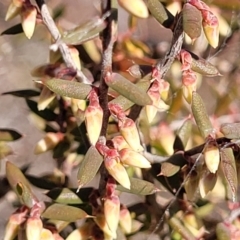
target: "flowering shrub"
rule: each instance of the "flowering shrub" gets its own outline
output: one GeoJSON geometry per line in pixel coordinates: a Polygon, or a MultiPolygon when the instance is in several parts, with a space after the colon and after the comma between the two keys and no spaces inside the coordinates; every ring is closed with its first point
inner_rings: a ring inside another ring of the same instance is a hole
{"type": "MultiPolygon", "coordinates": [[[[37,144],[34,151],[36,155],[52,150],[54,160],[61,159],[61,163],[57,172],[53,173],[52,178],[32,177],[24,173],[10,161],[6,161],[6,175],[8,182],[19,198],[20,206],[9,218],[3,240],[17,239],[64,239],[69,240],[88,239],[138,239],[140,233],[147,239],[223,239],[240,239],[238,194],[239,150],[240,124],[236,122],[237,116],[233,110],[237,103],[234,99],[238,97],[238,87],[233,84],[224,92],[218,83],[208,84],[210,76],[224,83],[230,80],[236,83],[238,78],[230,70],[222,75],[216,66],[222,59],[216,57],[213,63],[199,55],[206,56],[207,48],[221,48],[215,55],[224,49],[218,43],[226,40],[222,23],[228,26],[227,22],[221,15],[221,4],[212,7],[200,0],[187,0],[182,3],[166,1],[164,5],[160,0],[101,0],[101,12],[99,16],[72,30],[60,31],[61,26],[57,26],[44,0],[36,0],[34,4],[28,0],[12,0],[6,14],[6,21],[21,15],[21,23],[6,30],[2,34],[18,34],[24,32],[27,38],[31,38],[37,25],[45,25],[47,33],[51,35],[52,43],[49,48],[50,60],[44,65],[36,67],[31,73],[36,83],[36,90],[28,89],[3,93],[25,98],[30,111],[42,118],[45,128],[45,135],[37,144]],[[152,52],[147,44],[133,37],[139,17],[144,19],[154,17],[159,23],[159,28],[164,27],[172,31],[172,39],[168,49],[160,59],[154,59],[158,52],[152,52]],[[198,90],[201,85],[210,87],[216,98],[216,109],[214,117],[209,117],[206,100],[198,90]],[[122,36],[118,31],[118,11],[120,7],[129,13],[129,31],[122,36]],[[144,202],[126,206],[122,203],[120,197],[123,192],[144,196],[144,202]],[[31,185],[47,190],[46,195],[52,201],[45,202],[35,195],[31,185]],[[73,168],[78,168],[74,189],[70,188],[67,179],[71,176],[73,168]],[[99,185],[94,188],[87,186],[96,176],[100,176],[99,185]],[[92,68],[88,66],[81,54],[82,48],[92,62],[92,68]],[[206,47],[194,53],[200,41],[204,41],[206,47]],[[167,9],[177,8],[178,13],[174,15],[167,9]],[[227,122],[220,119],[224,112],[227,117],[227,122]]],[[[11,129],[0,129],[0,139],[2,143],[0,153],[1,159],[12,153],[6,142],[21,138],[21,134],[11,129]]]]}

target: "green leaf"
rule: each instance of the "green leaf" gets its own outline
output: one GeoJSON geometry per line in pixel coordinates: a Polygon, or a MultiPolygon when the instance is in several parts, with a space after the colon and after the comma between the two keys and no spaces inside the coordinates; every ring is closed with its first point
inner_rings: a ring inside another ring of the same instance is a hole
{"type": "Polygon", "coordinates": [[[82,201],[77,195],[75,192],[67,188],[61,188],[63,189],[58,188],[56,189],[54,189],[48,192],[46,195],[51,198],[56,202],[58,203],[69,204],[81,204],[82,202],[82,201]]]}
{"type": "Polygon", "coordinates": [[[18,24],[17,24],[3,31],[0,35],[15,35],[20,33],[24,33],[23,32],[22,24],[20,23],[18,24]]]}
{"type": "Polygon", "coordinates": [[[106,25],[104,21],[105,17],[103,18],[95,17],[95,18],[88,22],[72,30],[68,31],[63,35],[62,40],[65,43],[71,45],[79,45],[94,38],[98,37],[100,32],[106,27],[106,25]]]}
{"type": "Polygon", "coordinates": [[[189,51],[187,51],[191,54],[192,58],[191,67],[192,70],[201,74],[205,76],[211,77],[220,76],[221,76],[217,68],[208,61],[204,59],[189,51]]]}
{"type": "Polygon", "coordinates": [[[175,165],[168,162],[163,162],[161,165],[161,171],[160,175],[162,175],[166,177],[169,177],[175,175],[180,169],[180,167],[175,165]]]}
{"type": "Polygon", "coordinates": [[[146,92],[147,91],[144,91],[134,84],[119,74],[114,72],[108,80],[106,80],[106,84],[114,90],[120,94],[134,103],[135,103],[141,106],[150,105],[152,104],[152,100],[151,99],[146,92]]]}
{"type": "Polygon", "coordinates": [[[188,3],[185,3],[182,11],[183,13],[183,28],[185,33],[193,40],[194,40],[199,37],[200,37],[202,29],[202,17],[201,13],[197,8],[192,5],[188,3]]]}
{"type": "Polygon", "coordinates": [[[79,184],[79,188],[88,183],[95,177],[103,161],[103,158],[98,151],[94,146],[91,146],[87,152],[84,158],[80,164],[78,172],[77,177],[79,184]]]}
{"type": "Polygon", "coordinates": [[[232,148],[222,148],[220,152],[221,160],[221,165],[224,176],[225,177],[227,194],[228,199],[230,199],[234,202],[237,202],[237,193],[238,181],[237,176],[236,163],[232,148]]]}
{"type": "Polygon", "coordinates": [[[175,152],[180,150],[184,150],[192,134],[192,120],[188,119],[183,123],[183,124],[178,131],[177,135],[175,139],[173,147],[175,152]]]}
{"type": "Polygon", "coordinates": [[[233,139],[239,139],[240,137],[240,123],[225,123],[220,126],[220,130],[226,138],[233,139]]]}
{"type": "Polygon", "coordinates": [[[37,103],[35,101],[28,99],[26,99],[27,104],[31,111],[33,112],[42,118],[48,121],[55,121],[57,118],[57,114],[54,113],[54,112],[47,108],[41,111],[38,110],[37,103]]]}
{"type": "Polygon", "coordinates": [[[12,95],[18,97],[27,98],[36,97],[34,96],[39,96],[40,93],[38,91],[30,89],[24,89],[26,90],[11,91],[2,93],[2,95],[12,95]]]}
{"type": "Polygon", "coordinates": [[[174,17],[163,5],[160,0],[148,0],[147,3],[148,8],[150,11],[153,17],[161,24],[165,27],[169,28],[172,24],[174,21],[174,17]]]}
{"type": "Polygon", "coordinates": [[[204,198],[208,193],[208,192],[212,191],[216,184],[217,180],[217,174],[214,174],[208,171],[209,170],[204,170],[202,174],[201,175],[199,182],[199,188],[201,197],[204,198]]]}
{"type": "Polygon", "coordinates": [[[194,201],[197,199],[195,198],[199,196],[197,194],[199,187],[199,174],[195,171],[192,172],[192,173],[186,181],[184,187],[187,195],[187,199],[190,201],[194,201]]]}
{"type": "Polygon", "coordinates": [[[49,191],[46,195],[58,203],[69,204],[73,205],[76,204],[80,204],[84,202],[85,201],[86,203],[89,199],[88,198],[92,192],[93,190],[93,188],[89,188],[91,187],[87,188],[84,188],[80,189],[77,193],[77,189],[61,188],[55,188],[49,191]]]}
{"type": "Polygon", "coordinates": [[[14,191],[15,191],[19,198],[21,202],[25,205],[29,207],[32,207],[33,203],[38,201],[36,197],[34,195],[31,190],[31,187],[28,181],[25,177],[20,169],[12,163],[8,161],[6,164],[6,176],[10,185],[14,191]]]}
{"type": "Polygon", "coordinates": [[[123,192],[126,192],[134,194],[143,195],[150,195],[160,191],[160,189],[159,189],[153,184],[144,180],[135,178],[130,178],[130,189],[127,189],[120,185],[118,185],[116,189],[123,192]]]}
{"type": "Polygon", "coordinates": [[[17,182],[16,189],[17,193],[20,200],[24,205],[30,208],[34,206],[33,205],[37,202],[38,202],[38,201],[34,195],[29,187],[20,182],[18,184],[17,182]]]}
{"type": "Polygon", "coordinates": [[[0,141],[14,141],[19,139],[23,136],[16,131],[11,129],[7,129],[6,127],[6,129],[0,128],[0,141]]]}
{"type": "Polygon", "coordinates": [[[44,218],[57,220],[70,222],[74,222],[80,219],[82,219],[91,217],[93,216],[88,215],[86,212],[81,209],[74,207],[62,204],[55,203],[51,205],[40,215],[44,218]]]}
{"type": "Polygon", "coordinates": [[[194,118],[202,136],[203,137],[205,138],[214,133],[214,128],[213,128],[208,115],[203,101],[201,97],[197,92],[193,92],[192,95],[192,110],[194,118]]]}
{"type": "MultiPolygon", "coordinates": [[[[121,95],[119,95],[119,96],[109,102],[111,103],[120,105],[124,111],[127,110],[134,105],[134,102],[133,102],[127,98],[121,95]]],[[[148,75],[147,80],[145,77],[141,82],[140,80],[137,84],[136,82],[136,86],[140,88],[142,91],[146,92],[148,89],[150,85],[150,75],[148,75]]]]}
{"type": "Polygon", "coordinates": [[[44,81],[43,84],[47,86],[50,90],[61,96],[70,97],[68,98],[82,99],[82,100],[86,99],[88,95],[92,88],[91,85],[86,84],[77,82],[59,79],[53,78],[54,79],[49,79],[44,81]]]}

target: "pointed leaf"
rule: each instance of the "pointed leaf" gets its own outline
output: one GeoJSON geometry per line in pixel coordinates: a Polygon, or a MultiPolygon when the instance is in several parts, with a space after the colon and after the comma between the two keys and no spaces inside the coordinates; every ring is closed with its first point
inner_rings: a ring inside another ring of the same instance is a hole
{"type": "Polygon", "coordinates": [[[2,93],[2,95],[12,95],[17,97],[28,98],[32,97],[39,96],[40,93],[38,91],[30,89],[28,89],[24,90],[12,91],[2,93]]]}
{"type": "Polygon", "coordinates": [[[197,195],[199,183],[199,176],[196,171],[193,171],[192,173],[186,181],[185,185],[184,186],[187,196],[187,199],[190,201],[195,201],[197,196],[199,195],[197,195]]]}
{"type": "MultiPolygon", "coordinates": [[[[133,102],[127,98],[121,95],[120,95],[111,101],[110,102],[110,103],[115,104],[117,104],[121,106],[124,111],[128,109],[134,105],[134,102],[133,102]]],[[[140,82],[136,83],[136,86],[140,88],[142,91],[146,92],[150,85],[150,81],[146,80],[142,80],[144,81],[138,81],[140,82]]]]}
{"type": "Polygon", "coordinates": [[[207,192],[213,191],[211,190],[215,187],[217,180],[217,174],[214,174],[208,171],[205,171],[202,175],[201,173],[201,177],[199,182],[199,186],[200,194],[202,198],[206,198],[204,197],[209,193],[207,192]]]}
{"type": "Polygon", "coordinates": [[[79,184],[79,188],[84,185],[88,183],[94,178],[98,171],[103,161],[103,157],[102,156],[94,146],[91,146],[85,156],[83,160],[80,164],[80,166],[78,172],[77,177],[79,184]]]}
{"type": "Polygon", "coordinates": [[[159,191],[160,191],[155,185],[151,183],[141,179],[134,178],[130,178],[130,189],[127,189],[120,185],[117,186],[117,190],[124,192],[133,193],[131,194],[146,195],[150,195],[155,193],[159,191]]]}
{"type": "Polygon", "coordinates": [[[43,82],[44,85],[57,94],[58,94],[61,96],[78,99],[86,99],[86,98],[91,90],[92,89],[91,85],[86,84],[77,82],[70,81],[54,78],[53,79],[49,79],[43,82]]]}
{"type": "Polygon", "coordinates": [[[22,24],[20,23],[18,24],[13,26],[3,31],[0,35],[13,35],[21,33],[23,33],[23,31],[22,24]]]}
{"type": "Polygon", "coordinates": [[[47,108],[41,111],[38,110],[37,103],[35,101],[28,99],[26,99],[27,104],[31,111],[39,116],[44,119],[48,121],[55,121],[57,118],[57,114],[56,114],[52,111],[49,109],[47,109],[47,108]]]}
{"type": "Polygon", "coordinates": [[[22,183],[20,181],[18,184],[17,182],[16,188],[18,197],[19,197],[21,202],[26,206],[30,208],[35,204],[37,200],[35,196],[33,194],[30,188],[22,183]]]}
{"type": "Polygon", "coordinates": [[[209,61],[204,59],[189,51],[187,51],[191,54],[192,58],[191,67],[192,70],[201,74],[204,76],[213,77],[217,76],[221,76],[221,75],[216,67],[209,62],[209,61]]]}
{"type": "Polygon", "coordinates": [[[55,203],[51,205],[40,215],[44,218],[70,222],[74,222],[77,220],[85,218],[91,217],[91,216],[81,209],[74,207],[66,205],[55,203]]]}
{"type": "Polygon", "coordinates": [[[225,123],[220,126],[220,130],[224,135],[226,138],[233,139],[239,139],[240,137],[240,123],[225,123]]]}
{"type": "Polygon", "coordinates": [[[76,193],[67,188],[62,188],[64,189],[57,189],[58,190],[62,191],[60,192],[55,196],[55,194],[53,194],[57,191],[54,189],[50,191],[46,194],[47,196],[53,198],[55,202],[59,203],[68,204],[81,204],[82,202],[82,200],[78,197],[76,193]]]}
{"type": "Polygon", "coordinates": [[[16,193],[23,204],[29,207],[32,207],[33,203],[38,201],[37,200],[37,199],[34,195],[31,190],[31,187],[28,181],[23,174],[20,169],[10,162],[7,162],[6,165],[6,176],[8,180],[8,181],[12,188],[16,193]]]}
{"type": "Polygon", "coordinates": [[[206,138],[207,136],[215,134],[214,133],[214,128],[213,128],[208,115],[203,101],[201,97],[197,92],[193,92],[192,95],[192,110],[194,118],[202,136],[202,137],[206,138]]]}
{"type": "Polygon", "coordinates": [[[45,86],[43,86],[43,88],[39,97],[38,104],[38,109],[39,111],[43,110],[53,101],[56,96],[56,95],[45,86]]]}
{"type": "Polygon", "coordinates": [[[0,141],[12,141],[20,139],[23,136],[16,131],[11,129],[6,129],[0,128],[0,141]]]}
{"type": "Polygon", "coordinates": [[[93,190],[93,188],[89,187],[87,188],[81,188],[77,193],[77,189],[61,188],[55,188],[46,193],[46,195],[58,203],[70,204],[72,205],[76,204],[80,204],[89,200],[89,197],[93,190]]]}
{"type": "Polygon", "coordinates": [[[99,33],[106,27],[105,21],[104,23],[105,17],[102,18],[96,17],[95,18],[88,22],[72,30],[66,32],[63,36],[62,41],[69,45],[78,45],[97,37],[98,37],[99,33]]]}
{"type": "Polygon", "coordinates": [[[183,13],[183,27],[184,31],[193,41],[197,38],[200,37],[202,29],[202,17],[201,13],[197,8],[192,5],[188,3],[185,3],[182,11],[183,13]]]}
{"type": "Polygon", "coordinates": [[[175,151],[182,150],[184,150],[192,134],[192,121],[189,119],[187,119],[183,124],[178,131],[177,135],[174,142],[174,146],[173,147],[175,151]]]}
{"type": "Polygon", "coordinates": [[[230,148],[223,148],[220,153],[221,159],[221,165],[224,176],[226,181],[227,197],[233,201],[234,202],[238,201],[237,200],[237,191],[238,183],[236,165],[235,158],[233,152],[234,151],[230,148]]]}
{"type": "Polygon", "coordinates": [[[166,177],[170,177],[176,174],[180,169],[180,167],[175,165],[168,162],[163,162],[161,165],[161,171],[159,175],[162,175],[166,177]]]}
{"type": "Polygon", "coordinates": [[[148,8],[150,11],[153,17],[161,24],[165,27],[170,27],[171,25],[174,21],[174,17],[163,5],[160,0],[148,0],[147,3],[148,8]]]}
{"type": "Polygon", "coordinates": [[[119,74],[117,73],[113,73],[109,79],[106,79],[106,84],[113,89],[131,101],[141,106],[149,105],[153,104],[152,103],[151,99],[146,92],[142,90],[134,84],[119,74]]]}

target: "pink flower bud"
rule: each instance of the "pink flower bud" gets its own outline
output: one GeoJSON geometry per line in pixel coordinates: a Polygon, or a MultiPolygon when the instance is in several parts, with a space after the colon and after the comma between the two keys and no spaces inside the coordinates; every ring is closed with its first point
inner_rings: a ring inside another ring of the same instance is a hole
{"type": "Polygon", "coordinates": [[[130,147],[126,141],[122,136],[116,136],[112,139],[113,145],[114,143],[114,148],[118,150],[118,151],[124,148],[128,148],[130,147]]]}
{"type": "Polygon", "coordinates": [[[112,235],[115,239],[116,235],[116,233],[119,221],[120,207],[120,201],[118,196],[114,196],[107,198],[104,202],[104,213],[107,224],[109,228],[112,233],[112,235]]]}
{"type": "Polygon", "coordinates": [[[13,214],[10,216],[9,220],[5,229],[4,240],[10,240],[14,239],[17,235],[18,234],[19,226],[26,220],[26,216],[28,212],[28,208],[24,206],[19,209],[13,214]]]}
{"type": "Polygon", "coordinates": [[[120,105],[116,104],[109,103],[108,106],[110,111],[112,115],[118,119],[119,121],[123,121],[124,120],[126,116],[125,113],[120,105]]]}
{"type": "Polygon", "coordinates": [[[159,92],[162,100],[165,101],[168,99],[169,90],[170,88],[170,84],[166,81],[162,79],[159,81],[160,86],[159,88],[159,92]]]}
{"type": "Polygon", "coordinates": [[[30,39],[32,36],[34,32],[36,21],[37,16],[37,12],[36,7],[35,7],[32,5],[24,5],[22,8],[21,15],[22,23],[22,27],[25,34],[28,39],[30,39]]]}
{"type": "Polygon", "coordinates": [[[41,233],[43,228],[43,224],[40,218],[36,217],[32,217],[28,218],[28,219],[26,223],[26,232],[27,240],[31,240],[35,239],[36,240],[40,240],[41,238],[41,233]]]}
{"type": "Polygon", "coordinates": [[[141,168],[150,168],[151,166],[151,165],[147,159],[142,155],[141,154],[134,151],[130,149],[126,148],[124,149],[123,149],[119,152],[121,161],[124,164],[141,168]]]}
{"type": "Polygon", "coordinates": [[[125,234],[127,234],[131,233],[132,227],[132,220],[131,215],[128,209],[126,208],[124,208],[120,210],[120,217],[119,222],[120,226],[125,234]]]}
{"type": "Polygon", "coordinates": [[[135,123],[132,119],[127,118],[121,123],[120,121],[119,124],[120,131],[122,135],[132,149],[138,152],[143,151],[143,148],[140,143],[140,139],[138,130],[135,123]]]}
{"type": "Polygon", "coordinates": [[[124,187],[128,189],[130,189],[130,181],[126,170],[122,164],[121,164],[118,153],[117,152],[115,149],[109,149],[105,157],[104,164],[105,162],[105,166],[111,176],[116,180],[124,187]]]}

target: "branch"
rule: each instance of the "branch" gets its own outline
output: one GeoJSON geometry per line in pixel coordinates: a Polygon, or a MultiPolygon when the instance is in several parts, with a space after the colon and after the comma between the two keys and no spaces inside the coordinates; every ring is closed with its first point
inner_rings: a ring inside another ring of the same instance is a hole
{"type": "Polygon", "coordinates": [[[61,41],[61,35],[56,25],[49,12],[44,0],[36,0],[36,2],[40,10],[43,21],[46,26],[51,34],[51,35],[56,43],[62,55],[63,59],[67,66],[68,67],[73,68],[77,73],[77,79],[82,82],[88,84],[90,84],[90,82],[87,78],[76,66],[76,65],[73,60],[68,47],[65,43],[61,41]]]}
{"type": "MultiPolygon", "coordinates": [[[[101,36],[103,49],[102,60],[101,76],[99,88],[99,101],[100,105],[103,110],[103,119],[100,139],[105,138],[107,131],[108,124],[110,113],[108,106],[108,86],[105,80],[112,77],[112,57],[113,45],[115,41],[115,34],[112,32],[116,30],[116,24],[113,19],[113,14],[112,14],[106,18],[106,28],[102,32],[101,36]]],[[[105,193],[106,185],[109,174],[103,163],[100,170],[101,178],[99,184],[99,192],[102,197],[105,193]]],[[[112,11],[112,0],[101,0],[102,15],[112,11]]]]}

